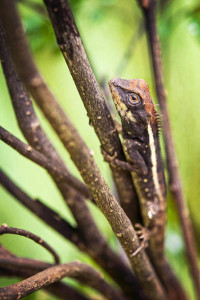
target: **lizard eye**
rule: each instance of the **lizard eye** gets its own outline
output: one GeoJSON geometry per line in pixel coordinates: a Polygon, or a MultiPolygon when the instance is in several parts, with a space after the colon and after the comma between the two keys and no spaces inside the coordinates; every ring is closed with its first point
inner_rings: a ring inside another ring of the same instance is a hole
{"type": "Polygon", "coordinates": [[[129,94],[128,97],[128,103],[131,105],[139,105],[137,104],[141,103],[141,99],[139,95],[135,93],[131,93],[133,94],[129,94]]]}

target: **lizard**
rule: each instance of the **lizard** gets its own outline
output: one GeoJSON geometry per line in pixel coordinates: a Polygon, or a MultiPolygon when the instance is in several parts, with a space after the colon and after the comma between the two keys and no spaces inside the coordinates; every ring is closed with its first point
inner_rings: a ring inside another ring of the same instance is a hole
{"type": "Polygon", "coordinates": [[[110,158],[110,162],[121,168],[131,171],[132,178],[138,195],[141,213],[144,227],[136,223],[135,227],[138,232],[138,237],[143,239],[140,249],[149,243],[148,252],[153,265],[167,292],[169,299],[179,300],[187,299],[184,290],[172,270],[165,257],[165,239],[166,217],[166,185],[159,140],[160,119],[159,114],[156,110],[150,95],[149,88],[146,82],[141,79],[126,80],[126,79],[115,78],[109,81],[109,86],[116,109],[121,119],[122,127],[122,131],[123,147],[127,162],[121,162],[114,157],[110,158]]]}

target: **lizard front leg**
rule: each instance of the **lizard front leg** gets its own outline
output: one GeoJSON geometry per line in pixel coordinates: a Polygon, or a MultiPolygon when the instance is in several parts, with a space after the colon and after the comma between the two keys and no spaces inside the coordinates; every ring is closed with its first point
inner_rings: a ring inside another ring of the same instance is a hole
{"type": "Polygon", "coordinates": [[[113,167],[117,167],[123,170],[133,172],[144,175],[147,174],[147,170],[148,171],[145,163],[141,155],[138,150],[138,145],[136,142],[135,144],[133,140],[129,140],[132,142],[128,144],[131,144],[129,148],[126,147],[125,149],[130,152],[130,159],[128,159],[128,162],[123,161],[116,158],[117,154],[116,151],[113,156],[110,156],[101,146],[101,151],[104,157],[104,160],[110,163],[113,167]],[[131,148],[132,146],[132,150],[131,148]],[[134,150],[133,148],[134,146],[134,150]],[[134,155],[133,153],[134,151],[134,155]]]}

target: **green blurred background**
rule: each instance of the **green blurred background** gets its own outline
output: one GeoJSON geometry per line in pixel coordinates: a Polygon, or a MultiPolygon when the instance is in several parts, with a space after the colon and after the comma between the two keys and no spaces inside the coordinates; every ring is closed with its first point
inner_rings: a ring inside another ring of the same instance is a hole
{"type": "MultiPolygon", "coordinates": [[[[162,48],[163,65],[170,117],[185,194],[196,228],[200,227],[199,209],[200,173],[200,141],[199,137],[200,127],[199,117],[200,113],[200,6],[198,0],[159,1],[158,14],[158,26],[162,48]]],[[[127,0],[123,1],[115,0],[75,0],[70,2],[77,24],[93,68],[99,82],[106,82],[113,77],[132,78],[143,78],[148,82],[153,98],[156,103],[154,86],[145,33],[138,34],[142,18],[141,13],[135,1],[127,0]],[[130,47],[131,57],[126,61],[125,54],[130,47]]],[[[113,189],[110,172],[100,153],[99,143],[89,122],[84,108],[64,60],[57,47],[54,35],[43,4],[40,0],[20,1],[19,7],[37,65],[52,90],[88,145],[93,150],[97,163],[109,185],[113,189]]],[[[34,198],[38,198],[55,210],[73,224],[74,220],[47,173],[43,169],[21,156],[12,149],[0,141],[0,164],[4,171],[22,188],[34,198]]],[[[90,259],[65,240],[21,205],[0,186],[0,223],[6,223],[10,226],[26,229],[41,236],[55,248],[61,257],[61,262],[68,262],[77,259],[95,265],[90,259]]],[[[174,204],[169,197],[168,209],[167,254],[174,268],[184,284],[192,299],[194,299],[189,273],[185,259],[182,238],[174,204]]],[[[22,237],[10,236],[2,236],[0,242],[16,255],[52,262],[52,258],[45,250],[22,237]]],[[[0,69],[1,95],[0,124],[19,138],[24,139],[17,125],[16,120],[3,76],[0,69]]],[[[71,171],[75,176],[80,177],[64,148],[44,118],[36,107],[37,114],[44,129],[71,171]]],[[[118,245],[106,220],[94,206],[89,204],[100,229],[105,235],[111,246],[117,249],[118,245]]],[[[56,299],[43,292],[39,291],[26,299],[56,299]]],[[[0,278],[0,287],[16,281],[12,279],[0,278]]],[[[107,104],[111,106],[111,99],[107,104]]],[[[115,110],[111,107],[114,116],[115,110]]],[[[82,290],[87,290],[79,285],[82,290]]]]}

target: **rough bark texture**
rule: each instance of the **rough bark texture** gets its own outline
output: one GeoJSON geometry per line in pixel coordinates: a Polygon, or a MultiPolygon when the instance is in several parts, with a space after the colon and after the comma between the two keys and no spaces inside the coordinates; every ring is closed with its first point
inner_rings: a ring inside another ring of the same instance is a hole
{"type": "MultiPolygon", "coordinates": [[[[126,294],[133,296],[140,297],[138,293],[138,284],[135,279],[129,268],[116,253],[113,252],[107,244],[104,237],[99,232],[94,221],[82,196],[69,186],[66,184],[65,180],[61,180],[53,173],[49,173],[52,177],[72,212],[77,223],[79,236],[81,236],[84,246],[82,247],[96,262],[102,266],[111,277],[116,281],[126,294]]],[[[1,55],[4,72],[15,112],[19,126],[27,140],[31,146],[45,155],[56,164],[60,164],[64,169],[65,167],[62,161],[44,133],[35,114],[29,95],[27,94],[18,78],[4,41],[4,35],[1,33],[1,55]]],[[[77,151],[72,154],[78,159],[80,153],[80,162],[83,163],[82,168],[84,169],[88,162],[84,160],[84,154],[87,150],[86,159],[89,155],[89,161],[95,164],[91,155],[91,153],[84,143],[85,148],[82,156],[82,137],[79,142],[79,136],[74,126],[70,127],[71,122],[69,120],[69,123],[61,124],[61,136],[63,127],[67,129],[63,134],[68,134],[69,147],[73,152],[74,146],[77,151]],[[77,142],[77,146],[73,144],[77,142]]],[[[93,190],[97,179],[92,176],[93,182],[93,190]]],[[[97,177],[99,176],[103,179],[98,169],[97,177]]],[[[90,178],[89,172],[85,177],[90,178]]],[[[101,195],[105,189],[102,188],[101,195]]],[[[97,167],[95,167],[94,172],[97,167]]],[[[108,192],[112,195],[110,191],[108,192]]]]}
{"type": "MultiPolygon", "coordinates": [[[[41,261],[30,259],[19,257],[16,256],[0,245],[0,275],[2,276],[17,277],[26,278],[31,276],[47,268],[52,266],[51,264],[45,263],[41,261]]],[[[80,293],[71,287],[61,282],[57,282],[45,288],[46,291],[59,298],[69,300],[69,299],[78,300],[88,300],[90,299],[80,293]]]]}
{"type": "MultiPolygon", "coordinates": [[[[128,256],[133,269],[143,288],[146,295],[151,299],[165,299],[165,295],[158,279],[154,271],[151,266],[149,260],[142,249],[137,255],[133,255],[139,246],[139,241],[130,221],[109,189],[93,159],[93,155],[75,129],[69,123],[60,124],[60,120],[56,120],[60,126],[58,129],[60,138],[66,148],[69,152],[82,177],[95,201],[106,217],[128,256]]],[[[39,125],[29,99],[17,77],[3,39],[3,34],[1,34],[1,50],[2,64],[19,125],[30,144],[38,150],[42,150],[43,144],[38,144],[41,138],[46,142],[46,137],[44,140],[44,133],[39,125]],[[36,132],[40,134],[39,138],[35,136],[36,132]]],[[[79,223],[79,231],[83,234],[88,246],[88,251],[93,258],[98,262],[103,263],[100,250],[108,250],[108,248],[104,240],[97,231],[91,231],[91,227],[95,228],[92,221],[88,217],[88,210],[86,210],[84,201],[80,200],[80,195],[76,196],[73,205],[68,200],[68,204],[73,212],[75,217],[79,223]],[[74,207],[77,203],[82,203],[82,211],[75,211],[74,207]],[[90,226],[87,225],[90,221],[90,226]]],[[[113,274],[108,258],[104,263],[104,265],[109,273],[112,271],[112,276],[116,278],[124,290],[127,290],[127,284],[121,270],[119,274],[113,274]]],[[[72,190],[69,198],[69,187],[64,186],[64,194],[63,192],[63,184],[57,184],[64,197],[67,197],[66,201],[72,197],[73,199],[76,192],[72,190]]],[[[52,176],[56,183],[56,178],[52,176]]],[[[130,284],[128,287],[130,292],[130,284]]],[[[109,259],[112,261],[112,257],[109,259]]]]}
{"type": "Polygon", "coordinates": [[[87,285],[95,289],[103,295],[107,297],[107,299],[114,300],[112,299],[120,300],[124,300],[124,297],[116,290],[109,285],[102,279],[101,275],[89,266],[85,264],[76,261],[69,263],[55,266],[51,267],[32,276],[18,283],[0,289],[0,299],[20,299],[38,290],[56,282],[60,280],[65,277],[70,277],[78,280],[82,283],[87,285]]]}
{"type": "MultiPolygon", "coordinates": [[[[59,29],[55,32],[58,34],[57,38],[62,50],[63,45],[68,45],[64,55],[68,64],[69,68],[79,92],[87,111],[90,120],[100,141],[103,148],[111,155],[117,152],[117,158],[121,160],[125,159],[119,137],[110,113],[104,100],[97,83],[87,57],[70,9],[64,0],[58,12],[59,19],[57,17],[59,29]],[[67,54],[67,49],[70,51],[69,56],[73,59],[68,61],[67,54]],[[64,40],[59,42],[62,36],[68,40],[64,40]],[[73,57],[71,54],[73,51],[73,57]]],[[[1,18],[6,30],[8,43],[18,72],[27,89],[29,90],[36,102],[51,124],[56,132],[58,131],[56,121],[59,117],[63,124],[69,121],[67,116],[62,109],[54,96],[47,86],[34,63],[29,49],[19,17],[17,13],[14,0],[7,1],[2,0],[0,14],[1,18]]],[[[139,217],[138,204],[137,198],[129,172],[124,171],[112,168],[114,178],[122,206],[133,223],[137,222],[139,217]]],[[[54,1],[52,9],[57,8],[57,2],[54,1]]]]}

